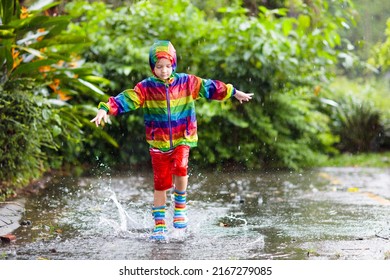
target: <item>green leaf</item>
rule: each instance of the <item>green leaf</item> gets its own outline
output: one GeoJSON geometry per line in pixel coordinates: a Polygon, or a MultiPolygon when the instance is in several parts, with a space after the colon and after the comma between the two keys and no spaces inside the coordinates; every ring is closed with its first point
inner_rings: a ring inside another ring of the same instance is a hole
{"type": "Polygon", "coordinates": [[[2,8],[2,12],[1,17],[2,24],[8,24],[12,19],[12,17],[18,14],[20,8],[19,3],[19,1],[11,0],[5,0],[1,1],[2,8]]]}
{"type": "Polygon", "coordinates": [[[43,23],[49,19],[49,17],[45,16],[37,16],[33,17],[29,17],[24,19],[15,19],[8,24],[17,30],[23,32],[22,34],[23,34],[27,33],[25,32],[31,30],[35,30],[41,27],[43,23]]]}
{"type": "Polygon", "coordinates": [[[93,91],[101,95],[105,95],[106,94],[97,87],[91,83],[79,78],[78,81],[93,91]]]}
{"type": "Polygon", "coordinates": [[[117,141],[111,136],[101,128],[96,128],[95,124],[91,123],[88,119],[83,118],[82,121],[82,122],[85,126],[89,126],[92,130],[93,128],[97,134],[106,141],[116,148],[119,148],[119,145],[117,141]]]}
{"type": "Polygon", "coordinates": [[[16,45],[12,46],[21,50],[23,50],[28,53],[32,54],[37,57],[37,58],[42,59],[46,58],[44,54],[37,50],[32,48],[24,47],[16,45]]]}
{"type": "Polygon", "coordinates": [[[50,38],[44,38],[44,40],[35,43],[30,46],[33,47],[37,49],[49,46],[65,45],[76,44],[85,44],[89,43],[88,39],[86,37],[77,35],[57,35],[57,36],[50,38]]]}
{"type": "Polygon", "coordinates": [[[0,38],[3,39],[8,39],[13,38],[15,37],[14,30],[15,29],[11,29],[7,30],[1,29],[0,32],[0,38]]]}
{"type": "Polygon", "coordinates": [[[13,77],[19,76],[24,74],[39,73],[39,68],[42,66],[46,66],[54,64],[57,61],[50,59],[43,59],[45,60],[40,60],[33,62],[22,64],[17,67],[11,74],[12,78],[13,77]]]}
{"type": "Polygon", "coordinates": [[[51,129],[52,131],[53,137],[55,137],[61,134],[62,132],[62,130],[59,126],[55,125],[54,126],[53,125],[51,129]]]}
{"type": "Polygon", "coordinates": [[[84,80],[88,82],[96,84],[98,83],[106,85],[108,85],[110,82],[111,81],[103,77],[94,76],[90,75],[86,75],[88,76],[83,76],[83,80],[84,80]]]}
{"type": "Polygon", "coordinates": [[[297,22],[295,18],[284,18],[282,22],[282,27],[283,35],[285,36],[289,36],[291,31],[293,30],[294,26],[297,22]]]}
{"type": "Polygon", "coordinates": [[[238,117],[232,114],[228,114],[227,117],[228,121],[235,125],[235,126],[243,128],[247,128],[249,125],[249,123],[241,118],[238,117]]]}
{"type": "Polygon", "coordinates": [[[308,15],[304,15],[300,14],[298,17],[299,28],[305,30],[309,28],[311,23],[310,23],[311,21],[309,16],[308,15]]]}
{"type": "Polygon", "coordinates": [[[55,0],[39,0],[37,1],[29,7],[30,12],[31,11],[38,12],[42,12],[47,10],[53,7],[60,5],[61,3],[60,1],[56,2],[53,1],[55,0]]]}

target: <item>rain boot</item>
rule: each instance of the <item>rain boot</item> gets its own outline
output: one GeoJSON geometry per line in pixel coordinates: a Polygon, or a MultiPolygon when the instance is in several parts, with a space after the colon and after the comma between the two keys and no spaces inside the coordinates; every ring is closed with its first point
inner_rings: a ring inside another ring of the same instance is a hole
{"type": "Polygon", "coordinates": [[[153,215],[155,223],[155,226],[152,234],[150,238],[154,240],[165,240],[165,236],[167,231],[165,220],[166,205],[158,207],[153,207],[152,210],[153,215]]]}
{"type": "Polygon", "coordinates": [[[174,194],[174,200],[175,206],[174,210],[173,223],[174,228],[178,228],[183,229],[187,227],[188,220],[187,216],[186,197],[186,191],[181,192],[175,189],[174,194]]]}

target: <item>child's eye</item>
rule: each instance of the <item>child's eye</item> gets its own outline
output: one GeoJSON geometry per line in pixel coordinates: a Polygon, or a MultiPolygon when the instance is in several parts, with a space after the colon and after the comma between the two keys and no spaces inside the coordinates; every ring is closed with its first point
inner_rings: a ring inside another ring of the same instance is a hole
{"type": "Polygon", "coordinates": [[[165,65],[167,66],[161,65],[156,65],[157,70],[158,69],[167,68],[172,68],[172,65],[165,65]]]}

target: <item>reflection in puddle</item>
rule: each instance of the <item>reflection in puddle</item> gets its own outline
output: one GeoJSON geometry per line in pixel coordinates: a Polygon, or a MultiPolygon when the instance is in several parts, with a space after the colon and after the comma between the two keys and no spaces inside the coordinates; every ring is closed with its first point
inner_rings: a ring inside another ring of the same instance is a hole
{"type": "Polygon", "coordinates": [[[386,226],[390,209],[373,201],[366,201],[361,192],[375,192],[376,196],[385,197],[389,191],[386,185],[382,190],[369,172],[371,181],[353,176],[359,174],[355,169],[342,172],[337,169],[325,169],[318,171],[296,172],[233,173],[225,174],[215,173],[191,175],[188,191],[188,206],[189,226],[186,231],[175,231],[172,225],[173,204],[168,202],[167,221],[169,233],[167,243],[150,242],[149,235],[153,227],[151,211],[153,182],[148,173],[117,175],[113,176],[106,172],[96,178],[85,177],[77,179],[65,178],[52,182],[50,186],[39,194],[28,199],[23,220],[29,220],[32,224],[22,226],[16,231],[17,241],[10,250],[16,252],[8,258],[19,259],[222,259],[312,259],[315,245],[332,242],[373,236],[386,226]],[[348,192],[352,186],[360,191],[348,192]],[[376,182],[372,187],[369,182],[376,182]]]}

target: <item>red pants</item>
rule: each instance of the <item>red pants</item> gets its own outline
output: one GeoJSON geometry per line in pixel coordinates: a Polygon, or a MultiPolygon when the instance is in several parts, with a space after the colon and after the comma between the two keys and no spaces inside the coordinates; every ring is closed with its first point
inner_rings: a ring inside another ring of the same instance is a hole
{"type": "Polygon", "coordinates": [[[150,148],[150,152],[154,176],[154,189],[159,191],[163,191],[172,188],[173,184],[173,175],[180,176],[187,176],[188,162],[190,147],[186,145],[181,145],[168,152],[163,152],[159,150],[150,148]]]}

